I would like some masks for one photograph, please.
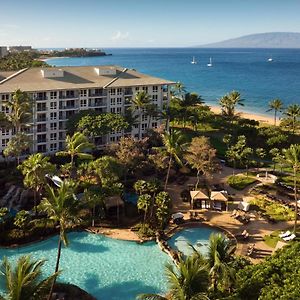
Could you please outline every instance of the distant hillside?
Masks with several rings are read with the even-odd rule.
[[[284,32],[272,32],[270,33],[265,33],[253,34],[244,36],[215,43],[208,44],[195,47],[208,48],[300,48],[300,33]]]

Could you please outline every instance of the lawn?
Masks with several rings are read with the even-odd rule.
[[[248,177],[244,175],[237,175],[233,176],[233,175],[229,177],[228,176],[227,182],[229,185],[231,187],[237,190],[242,190],[246,188],[248,186],[256,182],[257,181],[256,178],[250,177]]]

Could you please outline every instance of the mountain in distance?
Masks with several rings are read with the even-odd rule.
[[[300,33],[288,32],[272,32],[268,33],[262,33],[247,35],[240,37],[226,40],[219,42],[202,45],[195,47],[202,48],[300,48]]]

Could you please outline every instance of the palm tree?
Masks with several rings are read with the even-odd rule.
[[[224,96],[219,100],[220,106],[221,104],[222,113],[226,116],[232,119],[235,115],[235,109],[237,105],[244,106],[244,102],[243,104],[244,99],[242,99],[240,93],[236,91],[232,91]]]
[[[37,201],[37,197],[40,193],[41,188],[46,184],[46,174],[53,173],[56,167],[49,162],[50,157],[44,157],[42,153],[37,153],[29,156],[18,168],[24,176],[24,184],[25,186],[34,190],[34,205],[36,208]]]
[[[140,195],[138,199],[137,206],[139,210],[143,210],[144,212],[144,226],[146,222],[146,216],[151,204],[151,195],[147,194],[143,194],[145,195]]]
[[[178,99],[183,100],[184,96],[186,92],[186,89],[182,82],[177,82],[174,86],[171,92],[172,93],[172,97],[175,98],[180,98]]]
[[[13,94],[11,100],[8,100],[3,102],[3,106],[7,107],[9,109],[9,113],[5,115],[9,123],[13,126],[15,133],[16,134],[20,132],[22,127],[26,125],[30,119],[32,115],[32,110],[31,101],[29,95],[25,92],[24,92],[19,89],[17,89]]]
[[[133,100],[132,98],[133,109],[137,111],[138,113],[139,121],[138,126],[139,131],[138,132],[139,139],[141,139],[141,127],[143,110],[147,108],[147,107],[150,103],[150,99],[148,93],[147,95],[146,91],[141,91],[137,93],[136,94]]]
[[[171,166],[174,158],[178,164],[182,165],[182,163],[180,157],[183,147],[183,136],[181,132],[177,130],[172,130],[169,132],[165,132],[162,137],[163,138],[163,142],[167,152],[169,154],[169,158],[168,169],[164,187],[164,190],[166,190],[169,178]]]
[[[94,157],[90,154],[86,153],[84,153],[85,150],[89,150],[94,147],[93,146],[88,140],[89,139],[80,132],[76,132],[74,135],[70,136],[68,135],[66,138],[66,149],[65,151],[61,151],[56,153],[57,156],[70,156],[71,158],[71,166],[74,167],[74,159],[76,156],[83,159],[91,159]]]
[[[6,298],[0,296],[0,299],[21,300],[44,300],[49,292],[51,287],[51,283],[55,280],[59,273],[59,272],[53,274],[45,278],[42,274],[42,268],[46,260],[31,260],[29,256],[23,256],[18,259],[17,264],[13,263],[13,265],[9,262],[7,258],[4,258],[2,264],[0,272],[3,277],[4,277],[6,289]]]
[[[296,233],[298,214],[298,208],[297,189],[297,174],[300,170],[300,145],[291,145],[289,149],[285,149],[284,153],[286,162],[293,168],[294,184],[294,189],[295,209],[295,216],[294,229],[294,233]]]
[[[295,133],[295,129],[296,129],[297,122],[300,116],[300,105],[298,104],[293,104],[288,106],[286,111],[283,113],[287,116],[287,120],[288,119],[292,122],[292,126],[293,134]]]
[[[172,264],[166,264],[166,277],[169,287],[168,298],[159,295],[151,294],[142,294],[137,297],[138,300],[165,300],[169,299],[176,300],[198,300],[209,299],[206,295],[208,284],[208,274],[206,264],[203,258],[198,255],[192,255],[184,259],[179,257],[179,262],[176,266]]]
[[[55,272],[58,272],[61,253],[62,242],[66,247],[69,244],[66,233],[67,229],[71,226],[79,222],[78,212],[80,203],[74,195],[74,191],[75,187],[73,182],[68,181],[64,181],[60,188],[57,191],[48,185],[47,188],[47,192],[48,196],[41,201],[40,208],[41,210],[46,212],[49,218],[55,222],[57,222],[59,226],[59,230],[58,251]],[[55,282],[55,279],[54,279],[48,299],[50,300]]]
[[[266,111],[270,111],[274,110],[274,126],[276,126],[277,116],[277,112],[282,110],[283,106],[283,104],[281,100],[279,99],[275,99],[269,102],[269,109]]]
[[[225,236],[220,233],[216,233],[211,235],[209,241],[208,265],[210,270],[209,272],[211,280],[211,288],[216,291],[218,285],[222,285],[226,289],[230,288],[234,279],[234,273],[232,269],[227,264],[230,260],[231,256],[230,255],[230,242]]]

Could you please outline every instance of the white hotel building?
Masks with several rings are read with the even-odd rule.
[[[40,68],[30,68],[15,72],[0,72],[0,110],[8,114],[7,108],[1,104],[11,98],[14,91],[20,89],[28,93],[33,100],[33,115],[32,126],[28,129],[28,133],[32,138],[31,152],[52,153],[64,148],[64,143],[66,135],[66,122],[69,117],[83,110],[91,109],[101,113],[110,112],[124,115],[125,111],[132,105],[131,100],[138,91],[145,90],[160,111],[168,105],[170,94],[170,86],[174,84],[173,82],[139,73],[134,70],[113,66],[86,66],[82,67]],[[106,136],[96,139],[96,145],[101,146],[119,140],[124,132],[112,132]],[[159,119],[153,119],[149,120],[147,115],[143,115],[141,127],[143,134],[150,123],[150,128],[157,128],[163,121]],[[12,130],[0,129],[0,154],[4,149],[13,134]],[[138,137],[138,124],[134,124],[131,131],[125,133],[134,137]]]

